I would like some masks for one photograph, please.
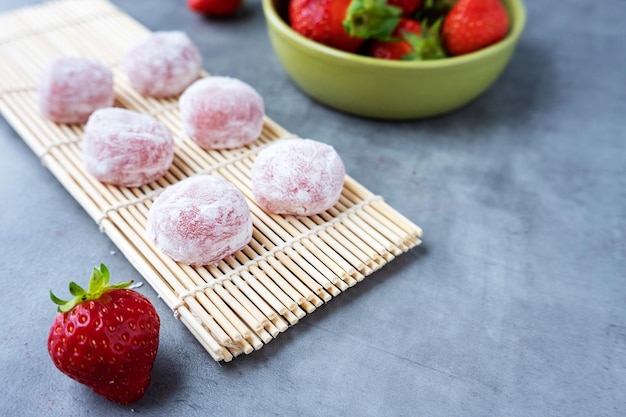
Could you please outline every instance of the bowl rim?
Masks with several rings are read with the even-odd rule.
[[[267,21],[285,36],[304,45],[317,54],[357,64],[363,64],[377,67],[396,68],[428,68],[447,67],[477,61],[484,57],[495,54],[515,45],[521,36],[526,23],[526,10],[523,0],[506,0],[515,11],[516,16],[511,29],[504,39],[494,44],[477,51],[468,54],[435,60],[415,61],[398,61],[375,58],[339,50],[309,39],[293,30],[278,14],[274,6],[274,0],[262,0],[262,5]]]

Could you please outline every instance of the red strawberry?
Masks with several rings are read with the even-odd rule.
[[[413,14],[422,4],[424,0],[388,0],[388,4],[393,6],[400,7],[403,11],[403,15],[406,16]]]
[[[306,37],[322,44],[345,51],[352,52],[356,52],[361,46],[365,39],[350,36],[343,27],[343,22],[346,16],[346,11],[352,0],[291,0],[289,3],[289,15],[291,27],[297,32]]]
[[[439,34],[441,24],[441,20],[436,21],[431,27],[427,28],[425,22],[421,23],[411,19],[406,18],[402,18],[394,31],[390,40],[373,40],[367,49],[367,55],[377,58],[396,60],[416,60],[437,59],[445,57],[445,53],[441,45]]]
[[[500,0],[459,0],[452,8],[444,20],[441,34],[444,46],[451,55],[460,55],[469,53],[483,48],[497,42],[505,37],[508,31],[509,19],[506,10]]]
[[[357,52],[367,38],[388,38],[398,23],[402,10],[397,7],[389,6],[386,0],[290,0],[289,5],[289,11],[290,25],[295,31],[308,38],[328,46],[349,52]]]
[[[60,300],[50,291],[50,296],[53,302],[59,306],[57,315],[51,327],[48,339],[48,351],[56,367],[71,378],[90,387],[97,393],[116,403],[128,403],[141,399],[150,383],[150,374],[157,354],[159,339],[160,319],[154,307],[146,297],[135,291],[127,288],[132,282],[109,285],[109,272],[104,264],[99,269],[94,268],[87,292],[74,282],[70,282],[70,292],[75,298],[69,301]]]
[[[373,40],[369,45],[367,49],[367,55],[377,58],[395,60],[399,60],[415,51],[414,47],[408,38],[407,34],[411,33],[421,37],[422,29],[420,23],[410,19],[402,18],[392,34],[392,40]]]
[[[187,4],[190,10],[204,14],[222,16],[233,14],[242,6],[244,0],[187,0]]]

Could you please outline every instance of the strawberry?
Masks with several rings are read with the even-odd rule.
[[[386,0],[290,0],[289,5],[289,13],[290,25],[295,31],[308,38],[325,45],[349,52],[357,52],[367,38],[388,38],[398,23],[402,11],[399,7],[389,6]]]
[[[414,48],[409,39],[408,32],[421,37],[422,29],[420,22],[405,18],[402,18],[391,36],[392,40],[373,40],[369,45],[367,49],[366,54],[373,57],[378,58],[394,60],[399,60],[413,52]]]
[[[441,36],[445,49],[452,55],[460,55],[470,53],[495,43],[504,38],[508,32],[509,20],[506,10],[500,0],[459,0],[452,8],[446,16],[443,23]]]
[[[224,16],[233,14],[243,5],[243,0],[187,0],[187,4],[189,9],[196,12],[209,15]]]
[[[404,16],[408,16],[416,12],[418,8],[423,4],[423,0],[388,0],[388,4],[394,6],[401,8]]]
[[[289,17],[291,26],[295,31],[308,38],[315,41],[334,48],[349,52],[355,52],[360,48],[364,41],[363,39],[349,35],[343,27],[343,21],[346,16],[347,9],[352,0],[291,0],[289,3]]]
[[[445,57],[445,52],[441,45],[439,34],[441,20],[439,20],[428,29],[425,22],[421,23],[409,18],[402,18],[394,31],[390,40],[373,40],[369,45],[366,51],[367,55],[377,58],[396,60],[416,60],[437,59]]]
[[[136,401],[142,397],[150,383],[150,374],[157,354],[159,339],[160,319],[154,307],[146,297],[135,291],[127,288],[132,282],[109,285],[110,273],[104,264],[98,268],[94,268],[87,291],[72,281],[68,289],[75,298],[69,301],[59,299],[50,291],[50,296],[53,302],[59,306],[58,312],[50,329],[48,340],[48,351],[54,364],[59,370],[73,379],[88,386],[97,393],[114,402],[125,404]]]

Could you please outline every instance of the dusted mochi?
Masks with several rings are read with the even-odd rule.
[[[308,139],[284,139],[276,142],[260,152],[254,162],[251,174],[253,195],[258,204],[265,210],[272,213],[302,216],[307,216],[320,213],[332,207],[339,199],[342,191],[345,178],[345,167],[340,157],[332,146],[316,141]]]
[[[154,97],[168,97],[178,95],[198,77],[202,68],[202,60],[201,55],[197,47],[185,33],[178,31],[163,31],[153,33],[146,39],[137,44],[127,52],[122,61],[122,69],[127,76],[132,87],[143,95]]]
[[[243,195],[234,185],[218,176],[208,175],[197,175],[185,179],[167,188],[156,200],[149,211],[147,223],[147,234],[159,249],[176,261],[191,265],[206,265],[213,264],[225,257],[241,249],[250,241],[252,234],[252,219],[248,205]]]
[[[107,108],[98,110],[93,113],[86,125],[83,136],[83,159],[86,170],[98,180],[103,182],[125,187],[140,186],[156,180],[163,176],[173,162],[174,150],[174,141],[168,129],[160,122],[149,116],[119,108]]]
[[[264,102],[262,96],[252,87],[243,81],[230,77],[212,76],[197,81],[185,90],[179,101],[181,115],[186,133],[199,145],[206,149],[220,149],[240,147],[252,143],[260,136],[264,121]]]
[[[79,57],[60,57],[50,62],[43,71],[38,88],[38,102],[41,113],[50,120],[60,123],[85,123],[93,112],[98,109],[112,106],[114,102],[113,75],[110,69],[96,60]]]

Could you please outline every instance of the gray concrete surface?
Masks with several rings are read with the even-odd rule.
[[[207,71],[237,77],[253,85],[265,97],[267,114],[292,132],[333,144],[343,158],[349,174],[425,229],[424,244],[402,256],[307,317],[259,351],[226,364],[215,363],[147,284],[139,289],[154,302],[162,318],[162,338],[150,389],[142,400],[127,407],[111,404],[58,372],[46,352],[46,336],[56,310],[48,298],[48,289],[63,291],[69,279],[85,280],[92,267],[103,261],[117,278],[142,278],[4,120],[0,117],[0,281],[2,288],[0,331],[0,416],[520,416],[626,416],[626,55],[619,48],[626,39],[626,2],[615,0],[598,3],[575,0],[546,9],[544,1],[528,0],[528,24],[512,62],[494,86],[478,100],[452,114],[428,120],[405,122],[380,122],[338,113],[310,100],[294,86],[280,67],[267,39],[260,1],[249,0],[237,19],[214,21],[188,12],[183,1],[114,0],[117,5],[152,30],[182,29],[200,45]],[[0,0],[0,12],[38,1]]]

